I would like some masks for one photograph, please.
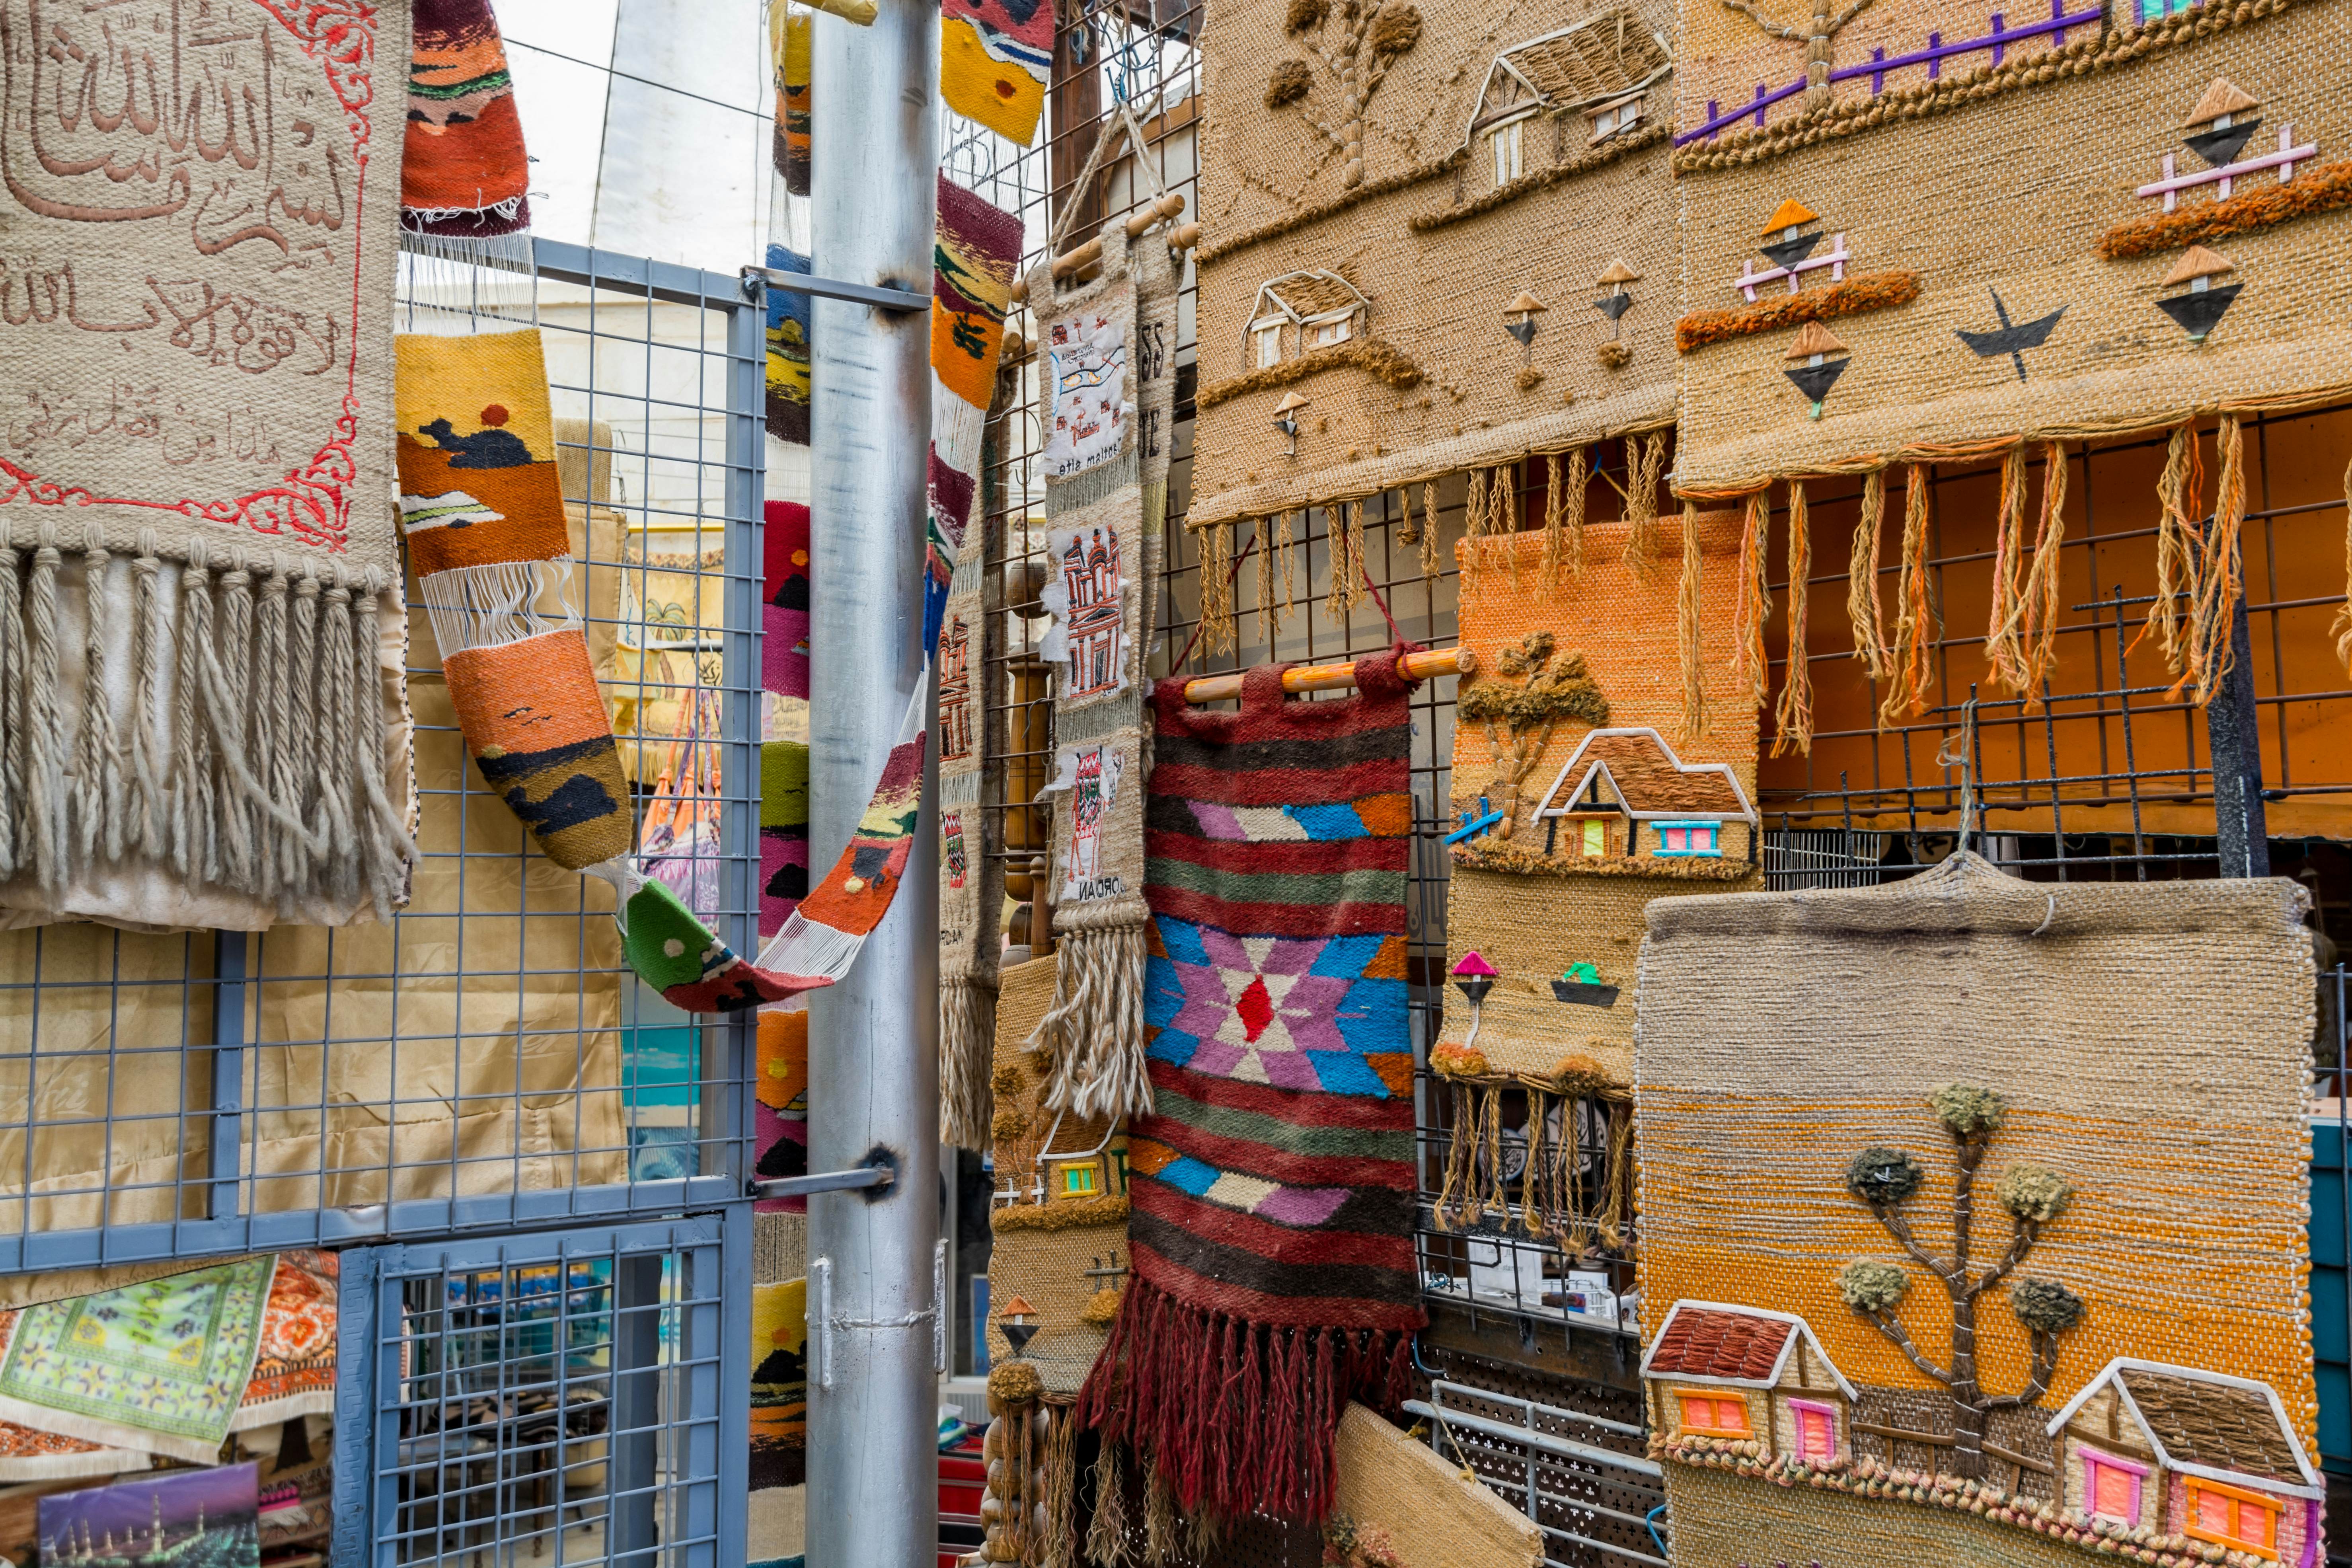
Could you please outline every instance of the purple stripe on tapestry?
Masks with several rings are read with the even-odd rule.
[[[1204,835],[1211,838],[1239,842],[1248,840],[1248,835],[1234,810],[1222,804],[1195,799],[1186,802]]]
[[[1251,1212],[1261,1216],[1296,1226],[1316,1226],[1325,1224],[1347,1200],[1350,1190],[1344,1188],[1303,1188],[1285,1186],[1261,1200]]]

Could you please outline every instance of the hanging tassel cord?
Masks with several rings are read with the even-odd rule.
[[[1769,665],[1762,635],[1771,609],[1766,579],[1769,514],[1769,491],[1758,490],[1746,497],[1740,548],[1734,626],[1736,677],[1747,689],[1751,701],[1760,708],[1769,695]]]
[[[1877,717],[1882,729],[1918,716],[1927,706],[1934,620],[1928,596],[1927,542],[1928,529],[1928,481],[1922,464],[1911,464],[1906,470],[1904,526],[1897,594],[1897,616],[1892,660],[1892,679]]]
[[[1171,666],[1171,670],[1181,671],[1209,623],[1206,609],[1196,623],[1192,635]],[[1248,557],[1255,543],[1255,539],[1250,545],[1244,547],[1240,555],[1234,559],[1224,574],[1224,581],[1228,594],[1242,564]],[[1208,563],[1203,562],[1205,583]]]
[[[1683,567],[1677,599],[1677,640],[1682,688],[1681,736],[1687,741],[1703,739],[1706,733],[1705,672],[1701,650],[1701,560],[1696,501],[1685,500],[1682,509]]]
[[[1850,627],[1869,680],[1885,681],[1888,672],[1885,619],[1877,582],[1885,504],[1885,469],[1874,469],[1865,475],[1850,557],[1847,607]]]
[[[1789,483],[1789,619],[1787,668],[1783,684],[1774,712],[1776,731],[1772,755],[1779,757],[1792,750],[1809,756],[1814,723],[1806,641],[1809,593],[1810,532],[1804,481],[1792,479]]]
[[[2342,481],[2347,512],[2346,547],[2347,602],[2339,610],[2331,628],[2336,637],[2337,658],[2352,671],[2352,465],[2348,463]]]

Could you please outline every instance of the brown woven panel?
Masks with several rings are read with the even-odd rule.
[[[1650,905],[1641,963],[1637,1066],[1643,1322],[1657,1326],[1680,1301],[1725,1303],[1798,1315],[1843,1382],[1794,1366],[1747,1396],[1752,1438],[1686,1420],[1670,1373],[1649,1380],[1681,1565],[1773,1560],[1999,1564],[2051,1562],[2039,1525],[2086,1531],[2082,1450],[2153,1455],[2100,1384],[2118,1357],[2156,1364],[2147,1427],[2179,1464],[2212,1464],[2274,1489],[2300,1488],[2315,1439],[2316,1401],[2307,1309],[2307,1081],[2315,984],[2304,889],[2283,879],[2099,885],[2025,883],[1968,854],[1888,888],[1663,900]],[[2178,1486],[2164,1480],[2130,1530],[2131,1555],[2161,1564],[2200,1562]],[[1801,1451],[1793,1402],[1834,1414],[1834,1452]],[[2287,1496],[2275,1546],[2293,1562],[2307,1529],[2303,1500]],[[2193,1373],[2266,1384],[2287,1412],[2282,1429],[2268,1403]],[[2046,1428],[2078,1394],[2086,1399],[2053,1445]],[[1652,1373],[1688,1353],[1665,1343]]]
[[[2175,1461],[2257,1475],[2292,1476],[2297,1473],[2296,1457],[2288,1436],[2280,1427],[2268,1401],[2256,1393],[2136,1369],[2118,1373],[2152,1433]]]
[[[2330,300],[2352,216],[2334,195],[2332,169],[2352,146],[2352,110],[2330,73],[2352,50],[2352,6],[2325,2],[2251,14],[2199,7],[2197,24],[2150,29],[2144,48],[2093,70],[2073,53],[2063,73],[2052,62],[2054,31],[2003,43],[2001,70],[2024,75],[2013,90],[1932,117],[1895,118],[1835,141],[1804,135],[1777,155],[1685,174],[1685,315],[1747,310],[1740,277],[1780,270],[1764,229],[1785,200],[1819,216],[1798,228],[1815,241],[1794,297],[1835,287],[1841,253],[1844,278],[1916,272],[1916,300],[1836,320],[1835,380],[1822,393],[1803,391],[1787,374],[1822,368],[1790,360],[1798,323],[1711,342],[1688,353],[1675,480],[1683,492],[1719,496],[1780,477],[1866,469],[1889,461],[1945,458],[2020,440],[2081,439],[2172,426],[2199,413],[2284,406],[2341,395],[2352,331]],[[1705,124],[1708,101],[1727,108],[1802,76],[1804,46],[1768,31],[1777,8],[1687,0],[1682,9],[1694,59],[1677,102],[1685,132]],[[1833,68],[1924,49],[1932,30],[1951,47],[1985,33],[1987,22],[1927,0],[1891,0],[1864,8],[1828,41]],[[2242,140],[2190,118],[2216,79],[2255,103],[2236,116]],[[2213,247],[2230,268],[2195,284],[2166,280],[2189,243]],[[1940,80],[1958,83],[1994,63],[1990,47],[1945,58]],[[1868,71],[1832,85],[1833,116],[1869,100]],[[1926,84],[1924,63],[1885,73],[1889,95]],[[2066,51],[2103,47],[2096,20],[2063,35]],[[1802,95],[1768,109],[1768,127],[1799,121]],[[1754,289],[1757,305],[1790,300],[1782,276]]]
[[[1383,489],[1672,421],[1675,215],[1667,144],[1653,132],[1671,120],[1674,77],[1665,68],[1673,7],[1661,0],[1612,8],[1447,0],[1360,6],[1258,4],[1223,11],[1202,37],[1209,131],[1202,138],[1199,374],[1203,393],[1195,435],[1191,521],[1196,526],[1376,494]],[[1343,271],[1366,301],[1351,330],[1388,350],[1376,363],[1283,327],[1285,362],[1322,352],[1312,373],[1268,381],[1250,324],[1262,320],[1261,289],[1296,273]],[[1613,325],[1587,302],[1611,291],[1595,281],[1621,259],[1633,274],[1631,306]],[[1527,349],[1506,331],[1505,308],[1524,290],[1545,305]],[[1301,315],[1345,308],[1336,290],[1276,287]],[[1296,444],[1274,427],[1275,404],[1286,393],[1305,397]],[[1638,92],[1633,119],[1603,127],[1591,117],[1600,107]],[[1503,163],[1487,136],[1496,120],[1521,113]],[[1265,91],[1276,71],[1308,80],[1303,98]],[[1413,366],[1410,384],[1385,370]]]

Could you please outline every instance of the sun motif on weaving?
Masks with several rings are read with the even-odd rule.
[[[1335,936],[1303,939],[1239,935],[1161,917],[1160,928],[1167,956],[1153,955],[1147,972],[1146,1022],[1159,1028],[1149,1055],[1206,1075],[1287,1089],[1387,1096],[1389,1088],[1365,1058],[1364,1031],[1373,1026],[1378,999],[1364,993],[1391,984],[1364,977],[1386,938]]]

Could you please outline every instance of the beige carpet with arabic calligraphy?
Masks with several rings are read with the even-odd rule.
[[[104,6],[0,0],[6,102],[0,121],[0,372],[8,408],[0,426],[0,924],[87,917],[135,925],[331,923],[388,914],[407,895],[412,812],[404,687],[394,658],[404,616],[394,508],[391,339],[408,0],[213,0],[199,28],[177,0],[124,0]]]

